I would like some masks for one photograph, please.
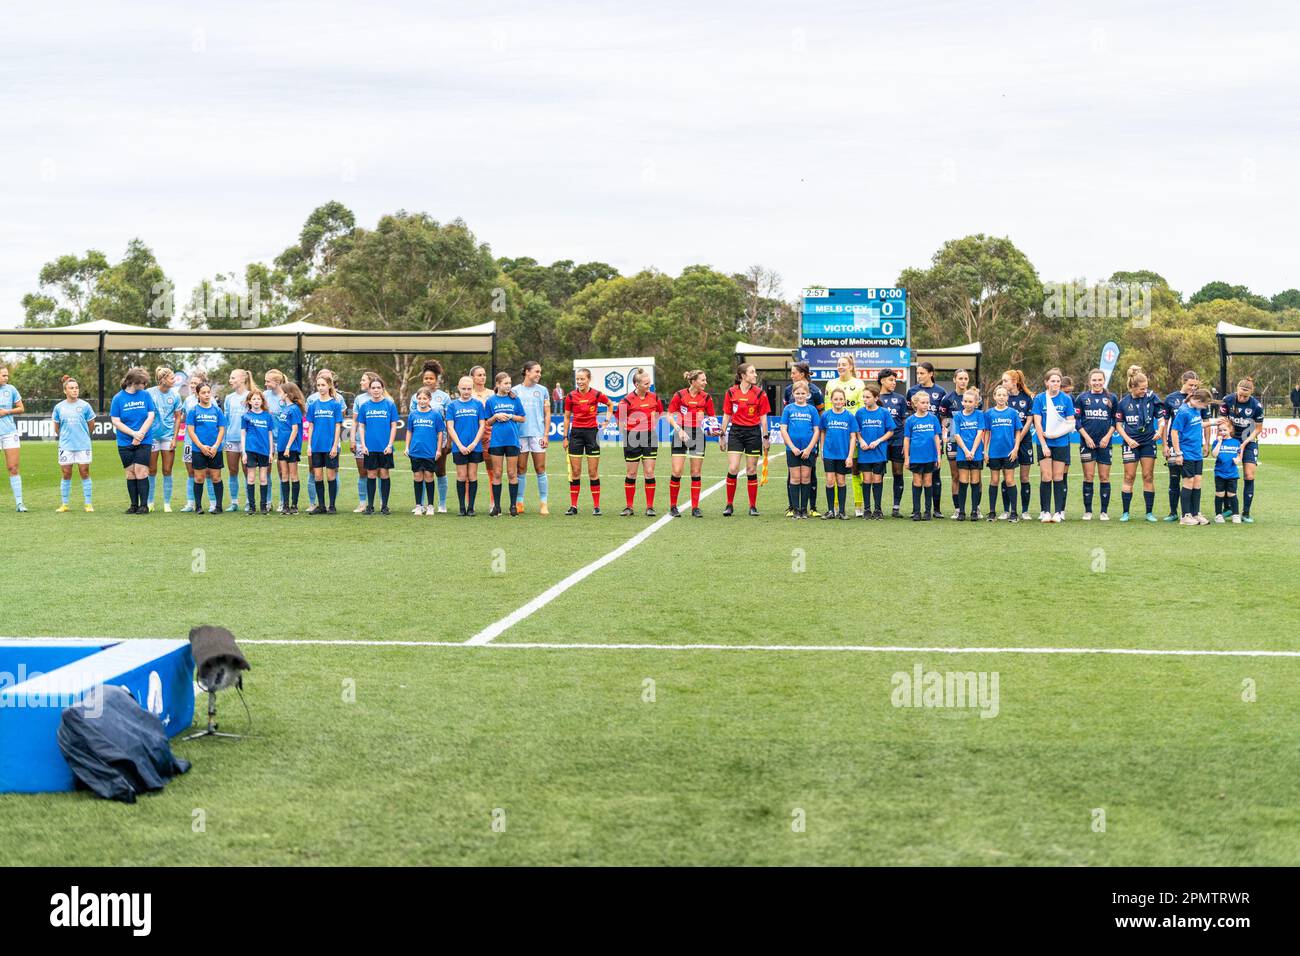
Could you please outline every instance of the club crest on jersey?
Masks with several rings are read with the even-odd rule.
[[[605,378],[605,387],[611,391],[617,392],[622,389],[624,382],[624,378],[622,374],[616,371],[610,371]]]

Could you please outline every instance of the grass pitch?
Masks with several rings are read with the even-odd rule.
[[[1295,804],[1300,658],[825,651],[247,645],[251,738],[175,744],[194,770],[132,808],[97,801],[84,794],[0,795],[0,860],[7,864],[282,863],[321,864],[1293,864],[1300,859],[1300,813]],[[1081,523],[1077,462],[1065,525],[784,520],[783,461],[774,459],[757,518],[721,518],[722,490],[704,499],[705,520],[677,519],[498,637],[493,644],[540,643],[1298,650],[1300,450],[1266,448],[1252,527]],[[225,623],[243,640],[463,641],[626,541],[651,519],[622,517],[622,457],[610,446],[603,461],[604,517],[592,519],[585,479],[580,518],[562,517],[568,494],[559,449],[551,451],[552,517],[538,517],[532,475],[524,517],[487,519],[483,482],[477,518],[413,517],[409,476],[395,475],[393,517],[122,516],[126,492],[110,445],[96,444],[96,514],[60,514],[53,446],[28,443],[22,456],[28,515],[0,511],[7,556],[4,634],[182,637],[194,623]],[[897,676],[920,666],[923,671],[998,673],[997,717],[967,707],[895,707]],[[223,729],[246,726],[237,697],[222,695]],[[668,458],[661,455],[657,507],[667,512]],[[709,452],[705,488],[723,477],[723,456]],[[355,473],[343,472],[340,506],[355,505]],[[1157,511],[1164,511],[1164,468],[1157,467]]]

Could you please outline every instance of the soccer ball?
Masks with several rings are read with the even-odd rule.
[[[704,433],[709,436],[716,436],[720,434],[721,428],[719,419],[715,416],[708,416],[703,419],[702,425]]]

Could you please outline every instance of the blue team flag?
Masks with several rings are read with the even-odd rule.
[[[1109,341],[1103,347],[1098,368],[1104,373],[1107,388],[1113,371],[1117,365],[1120,353],[1120,348],[1115,342]]]

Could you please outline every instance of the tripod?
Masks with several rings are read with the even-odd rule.
[[[217,691],[208,689],[207,729],[187,736],[182,739],[187,741],[203,737],[211,736],[235,739],[242,739],[242,735],[218,732],[216,720],[217,708]]]

